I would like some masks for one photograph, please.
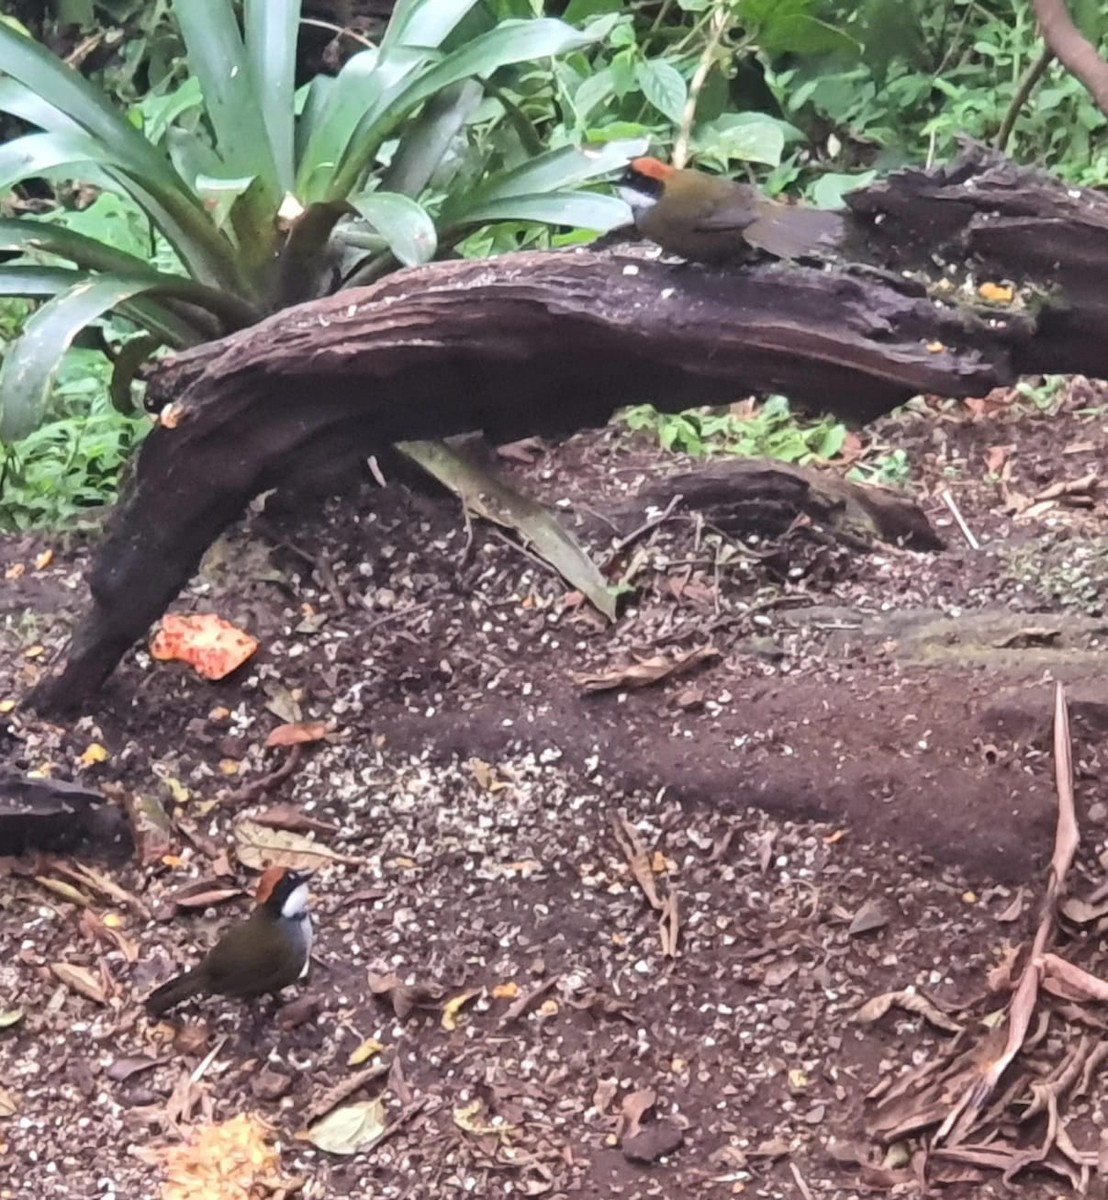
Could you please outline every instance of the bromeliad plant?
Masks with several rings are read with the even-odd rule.
[[[244,0],[240,27],[232,0],[175,0],[173,7],[192,75],[173,93],[136,111],[146,114],[140,128],[91,83],[18,30],[0,20],[0,109],[38,129],[0,146],[0,198],[20,181],[41,176],[77,181],[127,197],[149,221],[152,251],[146,258],[55,222],[27,217],[0,219],[0,248],[22,256],[0,267],[0,295],[42,299],[0,368],[0,442],[24,438],[41,421],[61,357],[80,332],[113,311],[144,333],[119,354],[113,396],[124,397],[142,354],[161,346],[182,348],[250,325],[279,308],[433,258],[482,224],[523,220],[605,231],[627,220],[623,203],[579,186],[617,170],[643,144],[617,143],[537,152],[538,137],[523,106],[504,87],[504,69],[515,66],[524,86],[535,86],[547,59],[597,44],[617,18],[601,17],[581,29],[546,17],[492,22],[476,0],[399,0],[382,41],[352,56],[335,77],[319,76],[298,92],[294,80],[301,0]]]

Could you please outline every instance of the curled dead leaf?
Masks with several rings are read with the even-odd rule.
[[[327,724],[322,721],[309,721],[305,722],[290,722],[275,727],[266,738],[265,748],[286,747],[299,744],[313,743],[324,739],[328,732]]]
[[[617,1136],[632,1137],[640,1131],[644,1117],[655,1108],[657,1097],[654,1088],[646,1087],[632,1092],[625,1096],[621,1103],[620,1128]]]
[[[364,1040],[349,1054],[346,1065],[353,1067],[362,1065],[378,1054],[385,1048],[384,1044],[372,1037]]]
[[[962,1026],[944,1013],[931,1001],[913,988],[907,988],[900,991],[889,992],[876,996],[861,1006],[855,1013],[853,1018],[855,1022],[868,1024],[877,1021],[895,1006],[921,1016],[935,1026],[947,1032],[956,1033],[961,1031]]]
[[[72,903],[86,908],[91,906],[92,900],[77,888],[63,881],[44,876],[35,876],[35,882],[44,888]]]
[[[50,970],[67,988],[99,1004],[107,1004],[107,996],[99,980],[87,969],[78,965],[62,962],[51,964]]]
[[[380,1139],[385,1131],[385,1107],[382,1099],[378,1098],[343,1106],[335,1109],[297,1136],[328,1153],[339,1155],[351,1155]]]
[[[0,1119],[9,1118],[15,1116],[18,1110],[17,1100],[14,1093],[0,1086]]]
[[[427,985],[405,985],[396,974],[380,974],[370,971],[368,975],[368,984],[371,992],[391,1005],[395,1015],[400,1019],[405,1019],[414,1009],[437,1007],[442,995],[441,990]]]
[[[452,1116],[455,1124],[465,1132],[477,1135],[494,1135],[505,1137],[513,1131],[514,1126],[497,1117],[479,1119],[484,1110],[481,1099],[476,1099],[468,1104],[454,1109]]]
[[[334,835],[340,828],[335,824],[312,817],[292,805],[278,805],[252,817],[255,822],[268,828],[281,829],[302,833],[316,833],[326,835]]]
[[[712,646],[703,646],[671,658],[661,655],[641,660],[623,667],[596,673],[573,673],[571,679],[587,694],[619,688],[636,689],[654,685],[669,678],[684,674],[705,663],[720,657],[720,651]]]
[[[457,1029],[459,1015],[462,1008],[478,997],[484,994],[484,988],[477,988],[462,993],[453,997],[444,1004],[441,1020],[442,1029],[452,1032]]]
[[[192,666],[202,677],[214,681],[225,677],[237,669],[256,653],[260,643],[256,639],[215,614],[171,614],[166,615],[150,643],[150,656],[161,661],[178,660]]]
[[[18,1008],[7,1010],[0,1010],[0,1030],[13,1027],[21,1021],[25,1015],[23,1010]]]
[[[867,901],[858,909],[851,921],[847,931],[850,936],[857,936],[883,928],[890,922],[891,915],[888,903],[881,898]]]

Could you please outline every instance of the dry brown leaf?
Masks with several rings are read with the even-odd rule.
[[[580,998],[569,1000],[570,1007],[591,1013],[619,1017],[633,1024],[638,1021],[630,1003],[609,993],[593,989]]]
[[[635,826],[621,813],[611,815],[613,830],[618,846],[629,864],[632,874],[652,908],[661,911],[662,903],[651,867],[650,857]]]
[[[1060,913],[1075,924],[1083,925],[1095,923],[1108,915],[1108,901],[1092,904],[1077,897],[1067,897],[1060,905]]]
[[[1008,905],[997,914],[995,918],[999,923],[1011,923],[1017,921],[1024,909],[1025,899],[1024,889],[1020,887]]]
[[[1048,501],[1066,497],[1081,496],[1086,496],[1095,494],[1100,485],[1099,476],[1095,473],[1089,473],[1079,478],[1071,480],[1059,480],[1047,486],[1034,496],[1034,500],[1038,502]]]
[[[663,956],[671,958],[677,957],[678,951],[680,928],[680,920],[679,909],[676,894],[671,891],[664,900],[659,916],[659,929]]]
[[[885,993],[875,997],[865,1003],[855,1012],[853,1020],[859,1023],[868,1024],[880,1019],[894,1006],[899,1007],[922,1017],[938,1028],[951,1033],[961,1032],[962,1026],[940,1010],[926,997],[912,988],[908,988],[903,990]]]
[[[889,923],[891,916],[887,902],[882,899],[873,899],[865,902],[857,911],[852,919],[847,931],[850,936],[857,936],[883,928]]]
[[[297,870],[313,870],[331,863],[362,865],[365,860],[359,857],[342,854],[306,836],[286,830],[270,829],[251,819],[241,819],[235,825],[233,831],[238,859],[245,866],[260,870],[270,866],[282,866]]]
[[[781,986],[798,972],[799,965],[794,958],[775,961],[766,968],[764,979],[765,986],[775,989]]]
[[[370,971],[368,975],[368,983],[371,993],[386,1000],[392,1007],[395,1014],[399,1019],[404,1019],[416,1008],[437,1007],[442,995],[441,989],[426,985],[405,985],[396,974],[380,974]]]
[[[149,920],[151,916],[148,906],[139,898],[119,885],[116,881],[106,874],[84,863],[75,862],[71,863],[56,863],[53,868],[56,873],[69,877],[73,882],[90,888],[109,900],[127,907],[145,920]]]
[[[333,835],[338,832],[339,826],[310,816],[292,805],[278,805],[261,813],[256,814],[252,819],[258,824],[268,828],[281,829],[303,833],[313,832],[325,835]]]
[[[5,1010],[0,1010],[0,1030],[6,1029],[12,1027],[20,1022],[24,1016],[24,1010],[20,1008]]]
[[[51,964],[50,970],[63,984],[71,990],[101,1005],[107,1005],[107,994],[98,979],[86,968],[71,963],[59,962]]]
[[[475,1099],[467,1105],[455,1108],[452,1115],[456,1126],[466,1132],[480,1136],[493,1135],[505,1137],[511,1134],[515,1127],[509,1123],[502,1120],[492,1119],[479,1120],[478,1117],[483,1113],[484,1107],[481,1099]]]
[[[592,1104],[600,1116],[606,1115],[608,1107],[617,1093],[617,1083],[613,1080],[598,1080],[592,1099]]]
[[[1100,979],[1074,964],[1070,963],[1054,954],[1049,953],[1042,956],[1041,962],[1043,973],[1042,983],[1044,988],[1054,993],[1079,1002],[1092,1001],[1100,1003],[1108,1002],[1108,982]]]
[[[286,747],[299,744],[313,743],[324,739],[328,733],[327,723],[320,721],[307,721],[305,722],[290,722],[275,727],[266,738],[265,747],[270,748]]]
[[[15,1094],[7,1089],[0,1087],[0,1119],[9,1118],[16,1115],[18,1110],[18,1106]]]
[[[484,994],[484,988],[477,988],[462,993],[453,997],[444,1004],[441,1020],[442,1029],[451,1032],[457,1029],[458,1017],[463,1007],[478,997]]]
[[[375,1063],[358,1071],[344,1079],[312,1101],[303,1115],[304,1125],[310,1125],[331,1111],[339,1104],[371,1082],[389,1073],[390,1069],[386,1063]]]
[[[35,881],[44,888],[72,903],[88,909],[93,902],[75,887],[63,881],[44,876],[35,876]]]
[[[138,946],[130,939],[114,924],[108,924],[114,913],[103,919],[90,910],[83,910],[78,917],[78,927],[83,935],[93,942],[98,942],[117,947],[128,962],[135,962],[138,958]]]
[[[521,1017],[534,1003],[557,985],[561,980],[561,975],[555,974],[537,985],[529,991],[518,996],[503,1014],[500,1020],[501,1027],[505,1027]]]
[[[335,1109],[297,1136],[329,1154],[350,1155],[367,1148],[381,1138],[386,1130],[385,1120],[386,1114],[383,1099],[379,1098],[358,1102]]]
[[[686,673],[704,663],[720,657],[720,651],[712,646],[703,646],[671,658],[661,655],[638,661],[624,667],[596,673],[572,673],[572,679],[586,694],[619,688],[636,689],[653,685],[675,676]]]
[[[632,1092],[623,1098],[619,1126],[616,1137],[633,1137],[640,1131],[643,1119],[656,1105],[657,1097],[654,1089],[647,1087]]]
[[[191,666],[204,678],[214,681],[225,677],[237,669],[256,653],[259,643],[256,639],[215,614],[171,614],[166,615],[150,643],[150,655],[157,660],[180,660]]]
[[[168,895],[167,900],[178,908],[187,910],[202,909],[219,904],[231,899],[244,895],[243,889],[233,885],[225,885],[214,879],[201,879],[185,886]]]

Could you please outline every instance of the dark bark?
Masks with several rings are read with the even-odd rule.
[[[1066,371],[1108,377],[1108,198],[1074,189],[975,147],[949,169],[907,171],[852,197],[851,254],[868,265],[833,269],[775,264],[718,271],[593,250],[510,255],[492,261],[439,263],[399,273],[378,284],[287,310],[245,332],[168,359],[151,382],[150,400],[164,409],[161,424],[143,445],[134,484],[121,504],[90,575],[92,602],[62,660],[31,698],[46,709],[81,704],[182,588],[209,544],[256,493],[321,464],[349,461],[400,441],[480,430],[496,441],[598,425],[623,405],[648,401],[667,411],[728,401],[750,392],[784,392],[799,404],[863,424],[920,392],[966,398],[1012,382],[1022,373]],[[971,272],[981,279],[1013,279],[1034,303],[977,312],[928,293],[927,282]]]
[[[671,475],[646,487],[639,496],[638,510],[644,501],[661,508],[675,496],[680,498],[676,509],[704,513],[714,526],[733,536],[756,534],[772,537],[785,533],[799,518],[806,517],[831,534],[856,547],[876,538],[919,551],[939,551],[945,547],[918,506],[908,498],[888,489],[851,483],[828,471],[798,467],[765,459],[731,459],[690,472]]]

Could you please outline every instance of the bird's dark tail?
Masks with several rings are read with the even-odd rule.
[[[790,259],[830,253],[840,246],[846,236],[846,224],[839,212],[800,205],[775,204],[765,215],[761,216],[743,231],[743,238],[751,245],[779,258]]]
[[[197,993],[200,989],[200,984],[195,971],[187,971],[171,979],[154,990],[146,999],[145,1006],[150,1016],[158,1017],[173,1007]]]

